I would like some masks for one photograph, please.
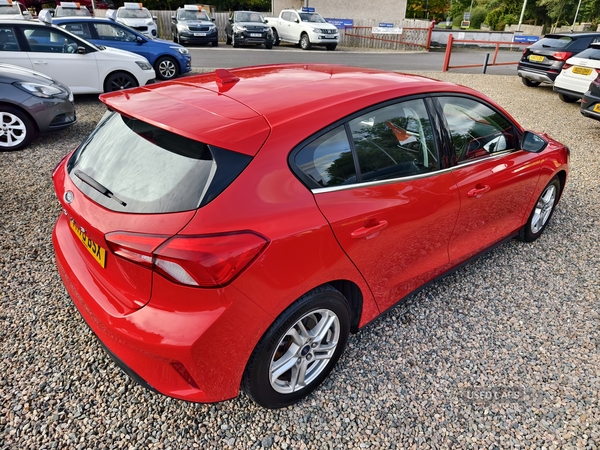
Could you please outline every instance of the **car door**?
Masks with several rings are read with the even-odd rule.
[[[501,113],[478,99],[465,96],[441,96],[437,99],[449,131],[455,156],[454,160],[455,166],[452,171],[460,196],[460,213],[450,242],[449,251],[450,261],[459,262],[468,258],[508,236],[522,226],[528,213],[527,208],[539,176],[539,164],[531,164],[531,155],[518,149],[516,130],[512,122]]]
[[[48,75],[66,85],[75,93],[86,93],[103,92],[103,80],[99,80],[98,71],[95,52],[81,41],[77,40],[57,27],[42,27],[25,24],[20,26],[29,48],[28,55],[33,69]],[[79,54],[77,49],[82,46],[87,50],[85,54]]]
[[[385,310],[402,298],[443,271],[448,262],[448,243],[459,211],[458,194],[451,171],[441,167],[434,130],[423,99],[414,99],[395,103],[369,110],[317,138],[299,151],[294,157],[295,164],[314,184],[313,192],[316,203],[328,221],[341,247],[361,272],[371,289],[381,311]]]
[[[291,11],[283,12],[281,17],[282,19],[280,22],[281,25],[278,30],[281,38],[288,41],[293,41],[295,38],[293,34],[293,25],[295,25],[294,19],[297,19],[297,14]]]
[[[3,26],[0,22],[0,61],[4,63],[11,64],[31,69],[33,68],[31,62],[27,53],[18,39],[13,26],[7,24]]]

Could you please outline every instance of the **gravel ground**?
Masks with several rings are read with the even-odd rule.
[[[350,339],[347,350],[330,378],[302,404],[271,412],[253,405],[243,394],[235,400],[212,405],[186,403],[154,394],[132,383],[109,359],[78,314],[62,284],[53,261],[51,229],[60,211],[49,178],[55,165],[91,131],[103,113],[103,106],[93,97],[76,98],[79,123],[67,130],[40,138],[24,151],[0,154],[0,184],[2,215],[0,219],[0,448],[40,449],[45,448],[316,448],[597,448],[600,444],[600,239],[599,150],[600,123],[581,117],[577,105],[562,103],[550,88],[525,88],[517,77],[431,73],[426,75],[474,87],[498,101],[526,127],[551,134],[571,147],[572,162],[570,180],[556,212],[544,235],[532,245],[512,240],[417,295]]]

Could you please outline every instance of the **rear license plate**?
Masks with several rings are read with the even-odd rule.
[[[592,69],[588,68],[578,67],[573,67],[572,72],[572,73],[586,76],[590,75],[592,73]]]
[[[206,36],[206,33],[194,33],[194,36]]]
[[[535,55],[531,55],[528,57],[529,61],[543,62],[545,58],[544,56]]]
[[[70,227],[89,252],[100,265],[102,268],[106,268],[106,250],[97,244],[93,241],[84,233],[79,229],[73,221],[69,221]]]
[[[260,33],[252,33],[251,32],[250,37],[262,37],[262,34]]]
[[[600,113],[600,103],[598,103],[594,106],[593,111],[599,113]]]

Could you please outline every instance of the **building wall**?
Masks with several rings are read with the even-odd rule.
[[[326,18],[351,19],[371,19],[377,22],[385,22],[392,23],[405,19],[407,0],[376,0],[376,5],[368,2],[355,0],[272,0],[273,3],[274,15],[279,15],[280,11],[285,8],[294,8],[299,9],[308,2],[308,7],[314,7],[317,12],[322,16]]]

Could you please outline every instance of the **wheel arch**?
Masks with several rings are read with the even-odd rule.
[[[341,280],[334,280],[327,283],[339,291],[344,297],[348,303],[350,308],[351,316],[350,332],[354,334],[358,333],[360,320],[362,316],[363,304],[363,296],[359,286],[355,283],[349,280],[339,279]]]
[[[122,73],[126,74],[132,77],[136,80],[137,85],[140,86],[140,80],[132,73],[127,70],[123,69],[116,69],[106,74],[103,81],[103,86],[102,86],[105,93],[110,91],[106,91],[106,85],[107,79],[111,76],[115,74]]]
[[[565,170],[561,170],[554,176],[557,176],[560,182],[560,186],[559,199],[562,197],[562,193],[564,190],[566,184],[567,174]]]
[[[26,115],[33,125],[36,133],[40,133],[40,130],[38,125],[36,121],[27,110],[22,107],[21,105],[9,102],[4,101],[0,101],[0,107],[4,106],[8,106],[18,110]]]

